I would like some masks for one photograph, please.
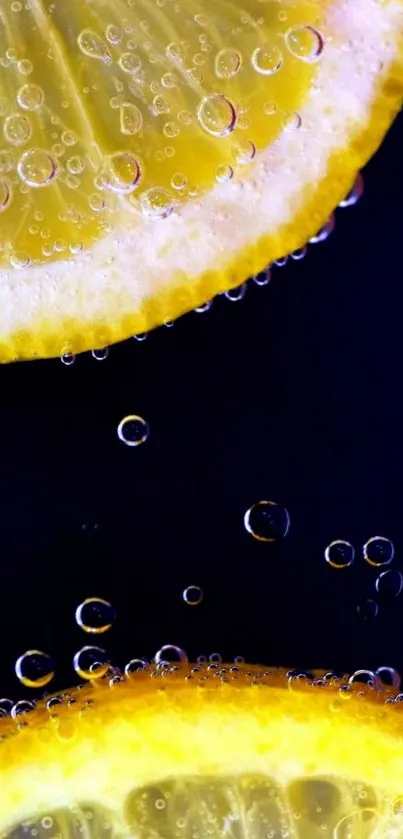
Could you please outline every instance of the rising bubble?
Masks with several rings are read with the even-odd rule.
[[[324,556],[327,563],[332,567],[338,569],[348,567],[353,563],[355,556],[355,551],[353,545],[347,541],[343,540],[335,540],[326,547]]]
[[[403,575],[399,570],[389,569],[379,574],[376,580],[375,585],[376,590],[382,600],[389,600],[400,595],[403,588]]]
[[[382,536],[374,536],[367,541],[363,547],[363,554],[364,558],[371,566],[380,567],[388,564],[394,559],[394,546],[391,540]]]
[[[177,661],[184,662],[188,662],[188,657],[185,651],[181,647],[174,645],[163,645],[157,652],[154,658],[155,664],[162,664],[163,662],[172,663],[176,663]]]
[[[283,507],[275,502],[267,500],[262,500],[251,506],[246,512],[244,516],[244,525],[246,529],[256,540],[266,542],[272,542],[283,538],[287,535],[290,524],[290,519],[288,511]]]
[[[80,628],[89,633],[100,634],[105,632],[110,629],[115,618],[115,611],[110,602],[101,598],[93,597],[84,600],[77,608],[75,614],[76,621]]]
[[[150,431],[148,423],[139,415],[126,415],[119,424],[117,431],[119,439],[128,446],[135,447],[140,445],[148,439]]]
[[[190,585],[183,590],[182,596],[184,601],[189,605],[193,606],[197,605],[201,603],[203,599],[203,590],[199,586],[195,585]]]
[[[47,654],[38,650],[29,650],[18,658],[15,665],[15,670],[17,677],[24,686],[36,688],[43,687],[49,683],[54,676],[54,664],[52,658]]]

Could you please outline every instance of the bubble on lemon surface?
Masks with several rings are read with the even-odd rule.
[[[105,347],[100,349],[92,350],[91,353],[93,358],[98,361],[103,361],[107,359],[109,355],[109,347]]]
[[[194,606],[198,605],[202,602],[203,598],[203,591],[200,586],[194,585],[190,585],[185,588],[182,594],[183,599],[187,605]]]
[[[18,164],[18,173],[22,181],[34,188],[39,188],[49,186],[57,174],[58,169],[56,161],[46,150],[40,149],[32,149],[23,154]]]
[[[282,66],[283,62],[283,54],[279,46],[275,43],[267,43],[267,44],[257,47],[252,54],[251,61],[253,68],[260,74],[268,76],[278,73]]]
[[[355,556],[355,550],[353,546],[350,542],[343,540],[334,540],[326,547],[324,556],[327,563],[333,568],[338,569],[348,567],[353,563]]]
[[[92,597],[84,600],[77,608],[75,614],[75,618],[78,626],[86,632],[97,634],[102,634],[110,629],[115,619],[115,610],[110,602],[101,598],[96,597]]]
[[[107,673],[109,666],[109,659],[105,650],[96,646],[85,646],[75,653],[73,660],[73,667],[77,674],[82,678],[88,680],[99,679]]]
[[[149,425],[141,416],[132,414],[123,418],[119,424],[117,431],[119,439],[129,447],[136,447],[144,443],[148,439],[150,432]]]
[[[17,677],[23,685],[27,687],[38,688],[46,686],[53,679],[55,670],[53,661],[50,655],[38,650],[28,650],[17,659],[15,666],[15,672]]]
[[[11,716],[15,719],[24,715],[32,712],[35,708],[35,703],[28,700],[19,700],[12,706],[11,711]]]
[[[363,545],[363,554],[364,558],[371,566],[380,567],[389,564],[394,558],[395,551],[393,543],[389,538],[381,536],[373,536]]]
[[[297,26],[292,28],[287,32],[285,40],[289,52],[295,57],[305,62],[309,63],[318,61],[322,56],[324,48],[324,41],[320,32],[312,26]]]
[[[242,55],[238,50],[230,47],[222,49],[216,54],[215,61],[215,71],[217,76],[222,79],[228,79],[233,77],[240,71],[243,62]]]
[[[166,644],[159,649],[155,655],[154,660],[155,664],[160,665],[181,662],[188,662],[188,657],[185,651],[180,647],[176,645],[172,645]]]
[[[124,671],[126,676],[130,677],[140,670],[144,670],[147,666],[147,662],[143,659],[135,658],[129,661],[125,666]]]
[[[377,676],[384,685],[389,685],[399,690],[401,683],[401,677],[398,671],[394,667],[380,666],[375,672]]]
[[[246,512],[244,516],[244,525],[246,529],[256,540],[264,542],[273,542],[282,539],[287,535],[290,524],[290,519],[289,514],[286,508],[273,501],[267,500],[261,500],[252,505]]]

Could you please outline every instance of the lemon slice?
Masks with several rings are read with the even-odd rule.
[[[230,0],[107,0],[11,1],[0,8],[0,276],[0,360],[52,356],[105,345],[172,319],[263,269],[268,263],[301,246],[316,233],[348,191],[358,170],[377,148],[401,104],[403,87],[403,0]]]
[[[42,702],[32,713],[0,721],[0,836],[5,839],[85,836],[89,839],[135,836],[141,839],[201,839],[206,836],[257,839],[288,837],[299,839],[342,839],[368,837],[391,839],[402,835],[402,739],[399,703],[385,703],[390,694],[317,673],[313,682],[290,678],[282,671],[265,671],[258,667],[219,665],[199,667],[183,665],[134,673],[129,679],[98,684]]]

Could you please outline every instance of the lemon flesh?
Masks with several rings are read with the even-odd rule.
[[[139,839],[201,839],[205,836],[236,839],[279,839],[284,836],[299,839],[342,839],[368,837],[391,839],[403,836],[401,704],[392,702],[390,691],[378,691],[317,673],[313,682],[289,679],[285,673],[256,667],[223,665],[196,667],[185,665],[178,668],[150,668],[121,682],[103,682],[40,704],[33,713],[0,722],[0,836],[4,839],[86,836],[92,839],[135,836]]]
[[[0,144],[0,360],[60,354],[99,347],[172,318],[265,267],[268,262],[305,243],[318,230],[348,190],[357,171],[377,147],[401,103],[403,86],[403,0],[248,0],[248,4],[235,0],[138,0],[50,2],[14,0],[0,9],[0,114],[2,137]]]

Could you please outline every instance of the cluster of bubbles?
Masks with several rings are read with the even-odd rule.
[[[368,566],[377,569],[382,569],[375,578],[375,585],[376,599],[371,597],[364,600],[357,608],[358,615],[365,619],[376,617],[379,611],[379,602],[384,602],[393,599],[400,595],[403,589],[403,573],[398,569],[387,568],[395,557],[394,543],[388,538],[383,536],[373,536],[366,541],[362,548],[361,554]],[[354,547],[349,541],[339,539],[331,542],[326,548],[324,554],[326,562],[334,569],[343,569],[351,566],[356,558],[356,551]]]

